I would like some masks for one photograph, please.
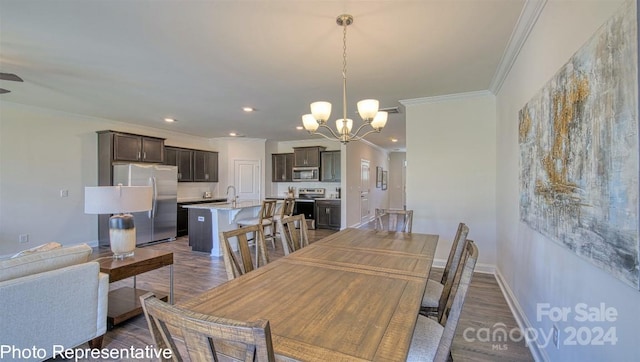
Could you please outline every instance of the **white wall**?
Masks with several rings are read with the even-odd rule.
[[[618,340],[615,346],[561,346],[558,350],[552,344],[538,351],[541,357],[557,361],[625,361],[636,360],[640,354],[640,339],[637,334],[640,323],[640,292],[624,284],[558,244],[531,230],[526,224],[519,222],[519,198],[518,181],[519,173],[518,112],[619,7],[621,1],[570,1],[552,0],[547,3],[501,89],[497,95],[497,187],[500,191],[497,196],[497,269],[524,317],[535,328],[548,332],[553,324],[546,316],[537,321],[536,307],[538,303],[547,303],[555,307],[567,307],[574,311],[577,303],[585,303],[589,306],[598,307],[602,303],[617,310],[619,316],[615,322],[601,323],[578,323],[570,315],[567,322],[557,322],[559,329],[601,326],[605,330],[614,327]],[[560,343],[568,336],[561,333]]]
[[[235,138],[230,137],[224,138],[211,139],[211,142],[219,153],[219,183],[217,196],[222,197],[226,196],[227,187],[235,184],[234,165],[236,160],[257,160],[260,164],[260,190],[261,198],[269,195],[266,185],[265,179],[267,170],[266,159],[266,139],[242,138]]]
[[[495,98],[488,92],[481,92],[403,102],[406,108],[407,164],[407,209],[414,210],[413,231],[440,234],[436,257],[436,264],[445,263],[459,222],[465,222],[470,229],[469,238],[477,243],[480,251],[478,263],[492,265],[496,263],[495,248],[496,143]]]
[[[52,241],[68,244],[97,242],[97,215],[84,215],[84,187],[97,185],[97,131],[109,129],[166,138],[166,144],[199,149],[217,151],[207,139],[151,128],[135,126],[123,123],[24,106],[0,100],[0,256]],[[29,234],[30,242],[23,244],[18,244],[19,234]],[[60,198],[60,192],[68,189],[68,197]]]
[[[388,208],[395,208],[402,209],[405,205],[404,194],[404,190],[406,182],[406,169],[405,165],[406,157],[406,152],[392,152],[388,155],[390,160],[389,167],[389,180],[388,184],[389,200]]]

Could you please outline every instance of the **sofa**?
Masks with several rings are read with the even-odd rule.
[[[108,275],[100,272],[99,263],[88,260],[93,250],[90,246],[84,244],[66,247],[59,247],[43,251],[36,250],[8,259],[0,260],[0,360],[42,360],[50,358],[61,349],[71,349],[88,341],[93,348],[101,348],[102,337],[106,331],[107,301],[109,288]]]

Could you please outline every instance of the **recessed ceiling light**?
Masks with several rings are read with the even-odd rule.
[[[244,107],[241,109],[245,112],[251,112],[255,111],[255,109],[251,107]]]
[[[304,129],[303,126],[297,126],[296,129],[299,130],[303,130]]]
[[[228,136],[236,137],[237,135],[237,133],[233,132],[232,132],[228,134],[230,135]]]
[[[165,118],[164,121],[170,123],[176,122],[176,120],[172,118]]]
[[[398,142],[398,139],[394,138],[391,138],[391,141],[395,143],[396,142]]]

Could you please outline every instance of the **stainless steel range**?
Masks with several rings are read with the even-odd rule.
[[[298,188],[298,198],[296,198],[294,209],[294,214],[304,214],[306,219],[308,220],[309,228],[315,229],[315,199],[325,197],[325,188]]]

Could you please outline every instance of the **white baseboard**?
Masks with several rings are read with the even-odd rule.
[[[474,272],[482,273],[487,274],[495,274],[496,269],[494,264],[489,264],[477,263],[475,267]],[[433,264],[432,262],[432,267],[444,269],[446,265],[447,260],[441,259],[434,259]]]
[[[504,279],[499,269],[495,268],[495,275],[497,282],[514,317],[520,329],[523,331],[533,327],[526,316],[512,291]],[[540,349],[537,343],[529,343],[528,346],[531,353],[535,361],[542,362],[550,361],[546,353],[543,349]]]

